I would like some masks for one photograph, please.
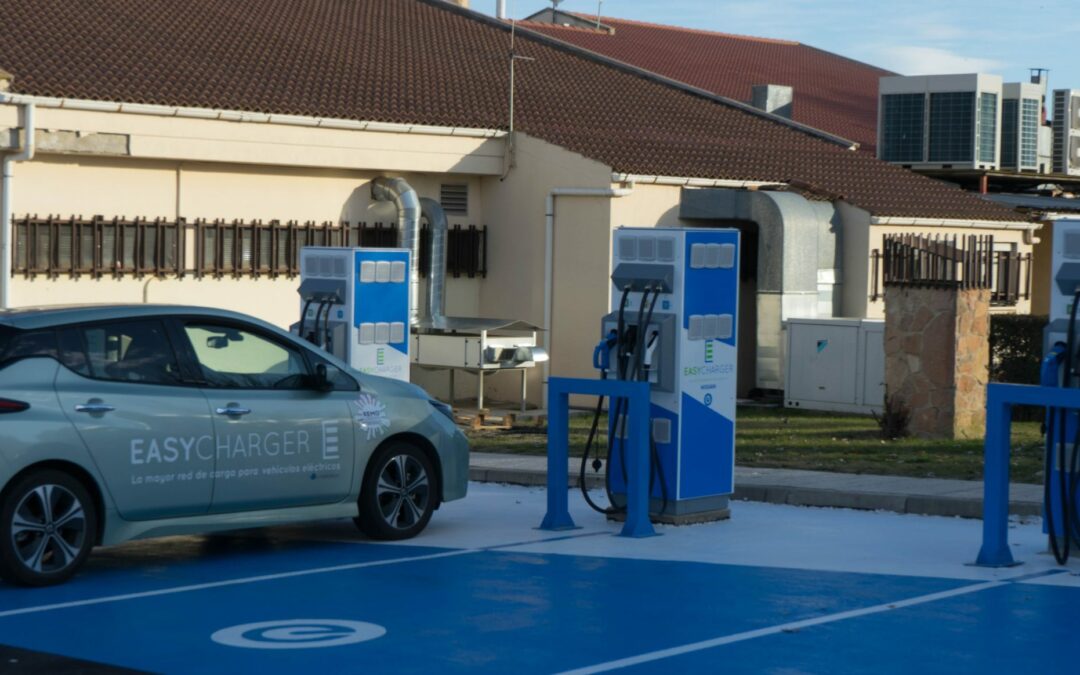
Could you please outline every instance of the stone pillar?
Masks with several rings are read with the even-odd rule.
[[[985,391],[988,380],[989,342],[989,289],[960,290],[956,288],[889,285],[885,291],[885,346],[887,394],[907,406],[911,413],[910,431],[913,435],[931,438],[981,438],[985,430]]]

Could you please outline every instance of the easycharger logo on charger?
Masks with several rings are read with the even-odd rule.
[[[383,627],[372,623],[348,620],[322,619],[294,619],[244,624],[221,629],[211,635],[211,640],[224,646],[253,649],[303,649],[335,647],[372,640],[383,636],[388,631]]]

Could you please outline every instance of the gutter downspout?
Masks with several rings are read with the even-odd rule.
[[[427,219],[431,234],[431,244],[428,277],[428,301],[427,318],[433,327],[439,327],[445,323],[445,287],[448,234],[448,224],[444,209],[439,202],[431,198],[421,197],[419,201],[422,216]]]
[[[419,322],[420,311],[419,302],[419,294],[420,274],[419,270],[420,252],[420,223],[421,211],[419,199],[414,189],[402,178],[379,177],[372,181],[372,196],[377,201],[388,201],[393,203],[397,210],[397,218],[399,246],[408,249],[411,255],[409,290],[410,308],[410,326],[416,326]]]
[[[554,234],[555,224],[555,198],[560,197],[600,197],[617,198],[630,195],[633,190],[633,184],[629,183],[627,187],[617,188],[552,188],[545,199],[545,252],[544,283],[544,310],[543,327],[545,331],[545,348],[551,355],[553,296]],[[547,405],[548,391],[548,382],[550,375],[550,358],[542,364],[542,406]]]
[[[35,108],[33,103],[22,103],[23,113],[23,139],[19,151],[15,153],[8,153],[3,156],[0,183],[0,309],[10,309],[10,289],[12,277],[12,207],[13,163],[32,160],[35,153]]]

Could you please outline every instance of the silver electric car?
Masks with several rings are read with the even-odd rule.
[[[60,583],[76,572],[95,544],[109,545],[136,538],[231,529],[326,518],[353,517],[363,532],[376,539],[403,539],[421,532],[440,503],[466,496],[469,448],[446,406],[413,385],[360,373],[297,337],[249,316],[210,308],[142,305],[39,308],[0,312],[0,578],[27,586]]]

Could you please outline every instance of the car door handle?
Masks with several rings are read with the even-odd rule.
[[[114,411],[115,407],[102,402],[91,401],[84,404],[78,404],[73,408],[76,412],[92,414],[101,414]]]
[[[215,409],[216,414],[228,416],[240,416],[252,413],[251,409],[232,404],[223,407],[219,407]]]

